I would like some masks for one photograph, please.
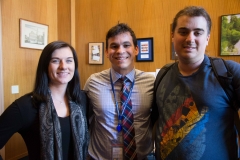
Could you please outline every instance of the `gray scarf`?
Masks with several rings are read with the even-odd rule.
[[[51,97],[49,92],[47,103],[42,103],[39,108],[40,133],[41,141],[41,159],[46,160],[61,160],[63,159],[62,154],[62,137],[60,123]],[[87,153],[87,149],[89,137],[87,129],[87,124],[86,115],[84,112],[83,106],[79,106],[79,105],[71,101],[69,102],[70,108],[70,118],[72,133],[74,148],[74,159],[77,160],[82,160],[86,159]]]

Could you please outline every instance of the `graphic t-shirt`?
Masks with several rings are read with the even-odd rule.
[[[228,98],[215,76],[213,71],[208,67],[211,67],[208,58],[205,58],[199,70],[195,73],[189,76],[183,76],[179,73],[177,63],[169,70],[162,80],[159,86],[156,94],[157,96],[157,104],[160,118],[158,120],[158,124],[156,134],[156,153],[157,159],[174,160],[206,160],[210,159],[213,160],[218,159],[216,160],[236,159],[237,153],[236,132],[234,126],[234,121],[233,117],[234,111],[229,104]]]

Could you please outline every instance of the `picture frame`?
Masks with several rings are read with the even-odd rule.
[[[89,45],[89,64],[104,64],[104,43],[102,42],[90,42]]]
[[[139,48],[139,52],[137,56],[136,57],[136,61],[139,62],[153,62],[154,58],[154,54],[153,45],[154,47],[153,41],[153,37],[148,37],[150,38],[141,38],[137,39],[137,44]]]
[[[37,49],[42,50],[48,43],[48,25],[44,24],[42,24],[38,23],[23,19],[21,19],[19,20],[20,26],[20,47],[24,48]]]
[[[239,28],[240,20],[240,13],[238,14],[233,14],[225,15],[221,16],[221,28],[220,47],[220,54],[221,56],[225,56],[240,55],[240,26]]]

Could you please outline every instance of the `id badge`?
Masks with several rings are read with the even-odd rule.
[[[112,143],[112,160],[123,160],[123,144],[121,131],[119,134],[118,132],[117,139],[118,140],[113,140]]]
[[[123,147],[121,146],[112,146],[112,160],[123,160]]]

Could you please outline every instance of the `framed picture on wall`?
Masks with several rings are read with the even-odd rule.
[[[139,48],[139,52],[137,56],[136,57],[136,61],[139,62],[147,62],[151,61],[151,63],[154,59],[153,48],[153,38],[151,37],[149,38],[141,38],[137,39],[137,44]]]
[[[30,21],[22,19],[20,19],[20,47],[27,48],[35,49],[39,49],[42,50],[48,43],[48,25],[37,23]]]
[[[233,14],[229,15],[225,15],[221,16],[221,36],[220,41],[221,39],[220,46],[221,46],[220,51],[220,55],[224,56],[235,55],[240,55],[240,14]]]
[[[94,43],[89,43],[89,64],[103,64],[104,62],[104,43],[102,42],[92,42]]]

